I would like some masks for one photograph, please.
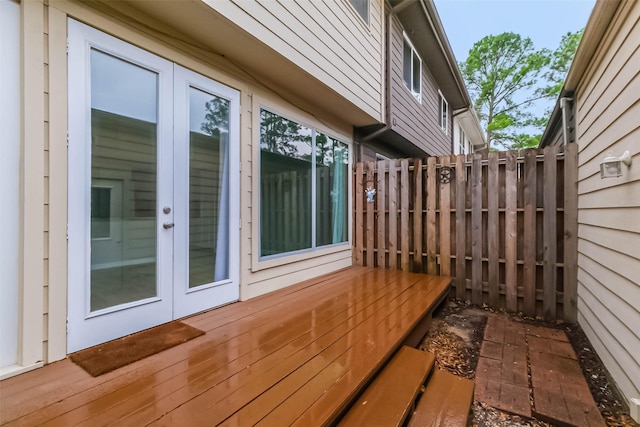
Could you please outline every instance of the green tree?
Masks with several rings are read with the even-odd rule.
[[[260,135],[260,147],[264,150],[293,157],[303,158],[304,154],[298,152],[297,144],[302,142],[311,147],[312,139],[308,129],[292,121],[265,110],[261,110],[260,115],[260,126],[261,130]]]
[[[557,49],[552,52],[549,65],[547,71],[544,76],[549,83],[543,90],[546,95],[553,99],[557,98],[560,94],[566,77],[584,32],[584,29],[574,32],[569,32],[562,36],[560,43]]]
[[[531,124],[535,118],[528,110],[532,103],[549,95],[539,88],[539,80],[544,77],[544,70],[550,62],[550,53],[547,49],[536,50],[531,40],[511,32],[507,32],[496,36],[491,35],[485,37],[473,45],[466,60],[460,64],[460,69],[473,99],[476,112],[485,130],[488,146],[500,145],[509,148],[523,128]]]

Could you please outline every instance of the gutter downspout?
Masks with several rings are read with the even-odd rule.
[[[387,17],[387,39],[386,54],[385,75],[386,79],[385,96],[385,110],[386,116],[385,125],[381,128],[359,140],[359,143],[368,141],[391,129],[392,126],[391,117],[391,48],[393,39],[392,26],[392,18],[399,12],[410,5],[411,0],[405,0],[393,7],[391,9]]]
[[[567,109],[567,102],[572,102],[574,98],[568,97],[562,97],[560,100],[560,106],[562,113],[562,126],[563,140],[563,144],[565,147],[568,143],[568,131],[567,126],[568,128]]]

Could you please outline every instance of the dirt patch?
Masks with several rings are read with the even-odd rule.
[[[488,314],[498,312],[487,308],[478,308],[454,299],[445,307],[435,314],[430,330],[421,343],[420,348],[436,354],[436,366],[458,376],[474,380]],[[586,337],[580,326],[561,323],[550,323],[520,315],[502,314],[516,321],[565,331],[575,351],[585,378],[597,405],[608,426],[613,427],[640,427],[629,416],[623,400],[611,381],[608,373]],[[473,417],[471,422],[472,426],[490,427],[525,426],[544,427],[553,425],[540,420],[514,415],[497,409],[483,403],[473,401]]]

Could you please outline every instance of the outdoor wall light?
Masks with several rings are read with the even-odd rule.
[[[608,178],[614,178],[619,177],[623,175],[622,170],[622,164],[624,163],[627,167],[631,167],[631,157],[629,152],[630,151],[626,150],[621,157],[614,157],[611,151],[608,152],[608,156],[602,161],[600,165],[600,169],[601,179]]]

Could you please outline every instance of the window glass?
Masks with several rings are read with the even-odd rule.
[[[354,8],[357,12],[368,25],[369,21],[369,0],[349,0],[349,2]]]
[[[229,101],[190,86],[189,91],[189,250],[189,289],[229,278],[228,263],[225,256],[229,251],[228,233],[229,195],[228,182],[225,186],[225,168],[229,168],[228,151],[229,123]]]
[[[260,113],[260,142],[261,160],[260,167],[261,195],[261,247],[260,256],[266,256],[312,248],[312,130],[286,118],[262,109]]]
[[[341,141],[261,108],[260,116],[260,256],[264,257],[324,246],[348,241],[348,203],[349,191],[348,182],[349,146]]]
[[[440,111],[440,126],[445,133],[449,132],[448,131],[448,104],[446,100],[441,93],[439,93],[439,97],[440,103],[439,101]]]
[[[405,35],[403,42],[403,79],[407,87],[412,93],[415,98],[420,102],[421,100],[421,60],[417,53]]]
[[[152,297],[157,295],[156,282],[156,243],[157,143],[158,75],[154,72],[92,48],[91,53],[91,177],[92,181],[91,202],[91,311]]]
[[[316,136],[316,240],[317,246],[339,243],[347,241],[348,190],[348,145],[319,132]]]
[[[408,88],[412,88],[412,48],[405,38],[403,48],[403,79]]]

